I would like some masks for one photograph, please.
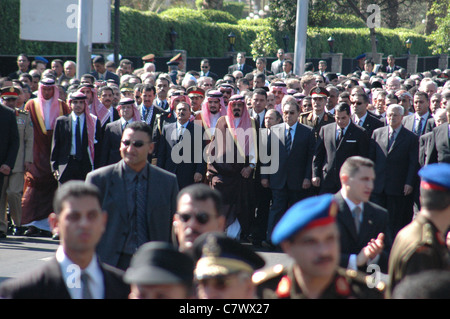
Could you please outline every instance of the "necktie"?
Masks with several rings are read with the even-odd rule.
[[[390,150],[395,139],[395,131],[392,131],[389,135],[388,146],[388,150]]]
[[[314,124],[313,124],[315,128],[319,123],[319,117],[317,116],[314,120]]]
[[[288,131],[286,138],[285,145],[286,150],[288,154],[290,153],[292,141],[291,132],[292,128],[289,128]]]
[[[360,227],[360,219],[362,211],[360,207],[358,206],[356,206],[353,210],[353,214],[355,225],[357,232],[358,233],[359,233]]]
[[[125,130],[126,126],[127,128],[128,122],[125,122],[123,125],[123,130]]]
[[[338,136],[336,143],[337,142],[336,144],[339,145],[343,137],[343,131],[340,127],[338,130],[339,133]]]
[[[81,279],[82,287],[82,299],[93,299],[93,297],[89,288],[89,275],[84,271],[82,271],[80,278]]]
[[[262,126],[260,121],[260,117],[258,113],[256,116],[256,120],[259,125]]]
[[[138,247],[144,243],[148,241],[147,231],[146,210],[146,188],[144,184],[145,180],[143,176],[137,175],[136,178],[136,223],[137,241]]]
[[[421,135],[422,131],[422,118],[420,118],[417,120],[416,129],[416,135]]]
[[[81,127],[80,120],[79,116],[77,116],[76,125],[76,153],[75,157],[77,160],[81,160],[82,158],[82,152],[81,133]]]
[[[177,142],[180,142],[182,140],[183,136],[182,133],[183,135],[183,126],[180,125],[178,128],[177,137]]]

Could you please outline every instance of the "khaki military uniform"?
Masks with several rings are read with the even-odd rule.
[[[319,299],[383,299],[385,285],[382,281],[375,285],[371,277],[367,276],[363,273],[353,270],[349,270],[339,267],[336,272],[333,279],[328,287],[324,290]],[[295,278],[293,265],[287,268],[281,265],[277,265],[267,270],[256,272],[253,276],[253,281],[257,287],[257,293],[259,298],[266,299],[306,299],[308,298],[302,291]]]
[[[24,166],[25,162],[33,162],[33,129],[30,117],[27,111],[21,110],[16,108],[16,117],[20,140],[20,144],[18,153],[13,170],[9,176],[5,176],[1,192],[0,205],[0,231],[7,231],[6,207],[8,203],[10,215],[15,226],[21,226],[22,209],[21,204],[24,185]]]
[[[438,269],[445,270],[450,270],[450,257],[446,244],[441,238],[442,236],[434,224],[419,213],[419,215],[408,225],[400,231],[397,235],[391,250],[389,262],[389,286],[387,290],[387,297],[390,297],[396,284],[406,276],[426,270]]]
[[[312,127],[314,132],[315,140],[317,141],[321,127],[328,124],[335,122],[334,116],[331,113],[325,112],[321,120],[319,122],[317,116],[315,119],[314,116],[313,111],[308,111],[310,112],[305,112],[300,114],[299,121],[303,124]]]

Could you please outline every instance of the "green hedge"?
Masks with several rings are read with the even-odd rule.
[[[280,47],[284,47],[283,40],[284,33],[276,32],[270,25],[267,20],[254,21],[240,20],[236,23],[229,23],[235,21],[231,16],[223,12],[216,12],[177,8],[168,10],[159,14],[148,12],[143,12],[126,7],[122,7],[120,21],[120,55],[125,56],[139,56],[152,53],[158,56],[170,46],[168,34],[172,28],[179,34],[175,45],[177,49],[187,50],[188,56],[197,57],[221,57],[228,48],[227,35],[232,31],[236,36],[235,50],[244,51],[249,55],[251,51],[250,45],[260,31],[269,33],[276,41]],[[0,12],[4,13],[0,22],[0,54],[7,55],[16,55],[21,52],[25,52],[30,55],[76,55],[76,43],[67,43],[24,41],[19,39],[20,10],[19,6],[20,0],[0,0]],[[369,32],[368,28],[308,28],[307,51],[307,57],[320,57],[322,52],[329,52],[327,40],[332,35],[335,40],[335,52],[343,52],[345,57],[354,57],[363,52],[371,52]],[[432,55],[429,47],[432,43],[426,37],[404,29],[389,30],[385,29],[377,29],[378,52],[400,56],[406,52],[404,42],[409,38],[414,42],[410,53],[422,56]],[[290,34],[289,51],[293,51],[295,34]],[[113,25],[114,8],[111,19]],[[111,43],[108,47],[113,48]]]

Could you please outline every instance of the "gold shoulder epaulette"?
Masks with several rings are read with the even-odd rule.
[[[252,280],[255,285],[258,285],[263,283],[269,280],[281,275],[285,273],[285,268],[286,267],[281,264],[279,264],[275,265],[275,266],[255,272],[252,277]]]

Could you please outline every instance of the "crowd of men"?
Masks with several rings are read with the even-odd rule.
[[[0,239],[9,236],[51,237],[61,243],[54,261],[38,272],[7,283],[0,290],[0,297],[15,298],[194,298],[382,298],[390,295],[405,276],[433,269],[444,270],[450,266],[446,240],[450,222],[449,132],[450,112],[450,70],[435,70],[414,74],[396,66],[391,55],[385,68],[364,57],[358,57],[359,66],[353,73],[345,75],[328,72],[326,62],[320,61],[317,68],[308,62],[302,75],[293,74],[293,64],[280,49],[269,71],[265,58],[258,58],[255,69],[248,66],[242,52],[223,78],[218,77],[208,59],[201,60],[200,71],[182,71],[184,62],[179,54],[169,61],[167,72],[156,70],[152,54],[142,58],[144,66],[136,70],[130,60],[122,59],[117,66],[100,55],[92,59],[92,72],[75,77],[75,61],[50,61],[37,56],[32,63],[25,53],[18,56],[17,71],[0,79],[1,105],[0,181],[2,188],[0,203]],[[276,267],[263,272],[264,260],[248,246],[286,252],[295,261],[291,268]],[[78,265],[80,285],[69,287],[60,280],[71,274],[54,270],[72,264]],[[369,285],[365,274],[373,265],[388,278]],[[405,250],[412,259],[405,261]]]

